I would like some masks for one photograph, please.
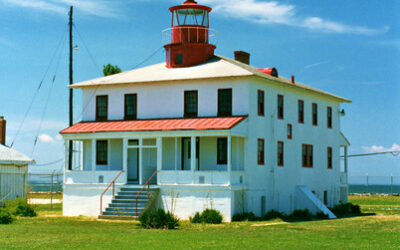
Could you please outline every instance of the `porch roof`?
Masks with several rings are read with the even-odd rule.
[[[213,117],[191,118],[177,118],[155,119],[138,120],[128,121],[115,121],[93,122],[81,122],[74,125],[61,131],[60,134],[74,134],[89,133],[112,132],[124,132],[159,131],[197,130],[222,130],[231,129],[245,119],[248,116],[235,116],[233,117]]]

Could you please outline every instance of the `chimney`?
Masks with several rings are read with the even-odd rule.
[[[0,116],[0,144],[1,144],[5,145],[6,143],[6,121],[3,116]]]
[[[250,63],[250,54],[246,52],[242,51],[234,51],[235,59],[235,60],[243,63],[249,65]]]
[[[292,84],[295,84],[295,76],[293,75],[292,74],[291,79]]]

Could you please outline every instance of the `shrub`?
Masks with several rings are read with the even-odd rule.
[[[168,212],[167,213],[162,209],[160,208],[156,210],[147,210],[142,213],[139,218],[142,227],[147,228],[157,228],[170,229],[174,229],[178,227],[179,225],[179,219],[175,217],[172,213]]]
[[[305,210],[295,210],[289,215],[285,217],[286,219],[291,220],[312,220],[313,216],[309,211],[308,209],[303,209]]]
[[[349,216],[358,215],[362,214],[359,206],[358,205],[354,205],[351,203],[343,203],[336,205],[330,209],[337,217],[344,217]]]
[[[25,198],[18,198],[14,200],[10,200],[5,203],[5,207],[12,215],[26,217],[34,217],[37,215],[33,207],[28,204],[27,203]]]
[[[274,210],[270,210],[270,211],[266,213],[263,217],[263,220],[269,220],[278,218],[282,218],[285,216],[282,213]]]
[[[0,224],[8,224],[12,223],[14,219],[13,218],[10,212],[7,210],[3,208],[0,208]]]
[[[322,212],[317,212],[319,213],[316,213],[315,217],[318,219],[327,219],[330,217],[328,215]]]
[[[192,223],[203,223],[214,224],[218,224],[222,223],[223,217],[220,212],[214,209],[205,209],[201,214],[198,212],[196,213],[194,217],[191,217],[189,218]]]

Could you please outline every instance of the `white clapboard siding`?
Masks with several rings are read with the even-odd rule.
[[[18,197],[25,197],[25,193],[27,180],[27,172],[28,168],[27,165],[22,166],[10,165],[0,165],[0,201],[4,199],[14,199]]]

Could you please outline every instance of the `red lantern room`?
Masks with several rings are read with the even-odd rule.
[[[209,14],[212,10],[210,7],[197,4],[194,0],[187,0],[182,5],[174,6],[169,9],[172,13],[172,28],[163,31],[163,38],[167,37],[169,44],[165,45],[166,53],[166,64],[168,68],[183,67],[187,67],[200,64],[205,62],[213,57],[216,46],[209,43],[210,36],[215,36],[214,31],[209,29]]]

